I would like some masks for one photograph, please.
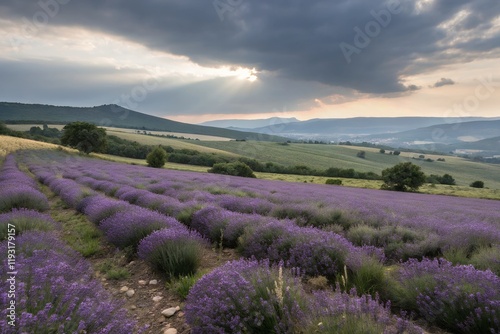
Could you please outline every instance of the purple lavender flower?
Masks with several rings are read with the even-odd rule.
[[[472,266],[454,266],[449,262],[443,259],[430,260],[426,259],[419,261],[412,259],[402,264],[396,279],[400,287],[407,294],[398,294],[395,301],[408,309],[417,311],[429,322],[454,332],[498,332],[500,328],[500,278],[490,271],[483,271],[477,270]],[[410,296],[411,298],[406,297],[401,299],[401,296]]]
[[[50,231],[60,226],[56,224],[50,216],[34,210],[24,209],[13,209],[11,212],[0,214],[0,240],[4,240],[7,239],[9,224],[14,226],[15,234],[17,235],[29,230]]]
[[[136,207],[131,210],[120,211],[105,219],[101,222],[100,227],[103,231],[108,241],[121,248],[129,246],[136,248],[140,240],[155,231],[164,228],[178,228],[183,226],[178,221],[173,218],[165,216],[159,213],[138,207]]]
[[[54,235],[37,232],[27,232],[16,240],[20,251],[16,260],[16,306],[17,316],[15,328],[7,324],[8,304],[12,300],[8,297],[9,285],[7,271],[0,272],[0,317],[0,333],[31,333],[40,332],[75,333],[79,332],[98,333],[131,333],[135,327],[135,321],[125,320],[126,312],[118,302],[113,300],[112,296],[103,289],[99,282],[92,280],[92,271],[89,264],[68,247],[59,242]],[[5,242],[0,244],[0,249],[4,250],[7,246]],[[3,260],[2,266],[7,266],[7,261]]]
[[[241,260],[227,263],[204,276],[192,287],[186,302],[186,319],[192,329],[193,334],[202,333],[290,333],[299,327],[299,322],[304,320],[308,299],[303,290],[299,280],[291,276],[288,272],[284,272],[275,267],[270,267],[268,262],[262,262]]]
[[[166,228],[154,232],[142,239],[138,247],[138,254],[139,258],[145,259],[158,271],[165,274],[169,278],[190,275],[195,273],[201,261],[202,245],[207,245],[207,242],[197,233],[188,231],[186,228]]]

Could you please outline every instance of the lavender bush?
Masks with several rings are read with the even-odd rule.
[[[500,331],[500,278],[490,271],[483,271],[477,270],[472,266],[454,266],[449,262],[443,259],[435,260],[425,259],[420,262],[412,259],[402,265],[394,280],[395,288],[391,290],[393,299],[396,304],[408,310],[416,311],[428,321],[452,332],[471,333],[496,333]]]
[[[166,275],[168,279],[177,278],[177,277],[191,275],[195,273],[201,261],[202,251],[202,245],[206,243],[197,233],[190,232],[186,229],[176,228],[169,228],[156,231],[142,239],[138,247],[138,257],[148,261],[154,269]]]
[[[177,220],[149,210],[136,207],[131,210],[124,211],[120,211],[105,219],[101,222],[100,227],[103,231],[108,241],[118,247],[122,248],[129,247],[136,248],[140,240],[157,230],[164,228],[173,228],[182,226]]]
[[[191,289],[186,302],[186,319],[192,329],[192,334],[201,333],[291,333],[296,331],[300,322],[304,319],[308,302],[299,280],[280,268],[270,266],[268,262],[262,262],[241,260],[228,263],[201,278]]]
[[[118,212],[130,209],[130,205],[126,202],[116,200],[100,195],[90,197],[89,201],[83,210],[83,212],[87,217],[91,221],[96,224],[100,224],[101,221],[109,217]]]
[[[8,277],[6,272],[0,273],[1,278],[0,285],[0,332],[8,334],[14,333],[130,333],[134,331],[136,325],[135,321],[126,320],[126,312],[102,287],[97,281],[91,279],[92,272],[89,265],[73,251],[66,246],[62,245],[54,235],[37,232],[27,232],[23,235],[18,237],[16,241],[21,251],[16,260],[17,273],[16,278],[16,326],[12,327],[7,322],[9,313],[7,307],[10,300],[8,295],[9,285]],[[7,246],[5,242],[0,244],[0,249],[4,250]],[[2,265],[7,266],[6,259]]]
[[[8,213],[0,214],[0,241],[7,239],[9,224],[12,225],[16,235],[18,235],[30,230],[48,231],[59,227],[49,215],[41,213],[37,211],[26,209],[14,209]]]
[[[385,305],[381,304],[377,297],[373,298],[370,296],[358,296],[354,289],[349,293],[334,293],[327,291],[314,292],[314,299],[310,308],[313,314],[311,322],[304,331],[306,333],[337,333],[341,334],[362,333],[366,334],[391,333],[424,333],[422,329],[412,324],[407,320],[392,315],[390,311],[390,304]]]

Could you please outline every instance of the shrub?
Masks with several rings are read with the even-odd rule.
[[[176,278],[181,276],[192,275],[195,273],[201,261],[202,247],[203,240],[200,236],[186,229],[174,228],[167,228],[152,233],[141,241],[138,248],[138,254],[139,258],[145,259],[152,265],[154,269],[166,275],[168,279]]]
[[[384,306],[377,298],[373,298],[369,296],[357,296],[355,289],[348,293],[344,293],[324,291],[319,291],[314,293],[314,301],[310,307],[312,315],[310,323],[305,328],[304,333],[338,333],[343,334],[360,333],[367,334],[390,333],[405,333],[409,334],[422,333],[422,329],[412,324],[408,321],[391,314],[389,304]]]
[[[82,332],[91,333],[132,333],[137,322],[127,319],[126,310],[121,308],[121,303],[117,302],[98,282],[92,279],[92,271],[89,265],[70,248],[62,243],[53,235],[37,232],[27,232],[15,240],[19,251],[16,255],[16,280],[22,283],[16,284],[16,327],[7,324],[8,304],[7,291],[9,291],[9,277],[6,271],[0,272],[0,290],[2,294],[0,301],[0,332],[8,334],[15,333],[78,333]],[[1,252],[7,255],[7,243],[3,241],[0,245]],[[6,258],[1,265],[7,267]]]
[[[342,180],[338,179],[327,179],[325,182],[325,184],[334,185],[342,185]]]
[[[425,174],[421,170],[419,166],[415,165],[410,162],[406,162],[404,163],[400,163],[391,168],[386,169],[382,171],[382,177],[384,181],[382,188],[383,189],[401,191],[416,191],[420,186],[424,184],[425,180]]]
[[[91,197],[90,201],[84,209],[83,212],[92,223],[99,224],[103,220],[107,218],[120,211],[130,209],[130,206],[127,202],[116,200],[99,195]]]
[[[470,184],[470,187],[477,188],[484,188],[484,182],[482,181],[475,181]]]
[[[177,220],[152,211],[140,208],[132,210],[120,211],[101,222],[100,227],[103,231],[108,241],[120,248],[132,247],[133,250],[135,250],[140,240],[157,230],[182,226]]]
[[[360,158],[365,159],[366,157],[366,152],[364,151],[358,151],[356,155],[359,159]]]
[[[147,155],[146,160],[148,164],[148,166],[156,168],[160,168],[164,166],[167,160],[167,154],[165,150],[160,146],[159,146],[154,149]]]
[[[5,212],[10,211],[13,209],[18,209],[22,208],[35,210],[40,211],[46,211],[49,207],[48,201],[45,195],[39,191],[29,186],[22,184],[14,186],[1,187],[0,192],[0,212]]]
[[[57,225],[49,215],[43,214],[33,210],[23,209],[15,209],[8,213],[0,214],[0,241],[7,239],[9,229],[13,230],[16,236],[30,230],[47,231],[55,229]]]
[[[379,153],[384,154],[385,154],[386,150],[385,152],[385,149],[381,149],[380,148]]]
[[[399,306],[412,311],[416,311],[429,322],[452,332],[471,333],[493,333],[500,331],[500,289],[500,278],[490,271],[480,271],[471,266],[454,266],[444,259],[434,260],[425,259],[420,262],[412,259],[402,265],[396,276],[391,288],[392,300]]]
[[[257,178],[253,172],[249,166],[242,162],[238,161],[237,162],[225,163],[218,163],[214,164],[212,168],[207,171],[210,173],[220,174],[244,177]]]
[[[288,333],[297,332],[299,322],[304,320],[307,302],[307,298],[298,279],[280,268],[270,266],[268,262],[262,262],[241,260],[227,263],[201,278],[191,289],[186,302],[186,319],[192,330],[193,334],[206,333]]]

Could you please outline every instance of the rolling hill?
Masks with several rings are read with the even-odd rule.
[[[105,105],[93,107],[74,107],[0,102],[0,120],[7,123],[11,122],[18,123],[33,123],[64,124],[76,121],[83,121],[93,123],[102,126],[162,131],[166,131],[216,136],[234,139],[248,139],[266,141],[284,141],[286,138],[270,135],[247,132],[183,123],[149,115],[134,111],[115,105]]]
[[[336,119],[314,119],[284,124],[277,126],[269,126],[250,129],[255,132],[278,135],[300,139],[314,139],[331,140],[348,139],[356,136],[367,135],[397,133],[441,124],[445,122],[450,123],[457,123],[467,121],[471,121],[484,120],[484,118],[477,117],[463,118],[420,117],[357,117],[359,118]]]
[[[397,133],[373,135],[361,137],[361,139],[372,141],[375,140],[383,141],[386,145],[398,145],[405,146],[412,145],[413,142],[428,142],[444,144],[453,144],[465,142],[476,142],[485,139],[500,136],[500,120],[484,120],[480,121],[474,121],[451,124],[440,124]]]
[[[238,119],[216,120],[201,123],[200,125],[217,127],[226,128],[241,129],[245,129],[245,131],[251,131],[251,129],[269,126],[285,124],[289,123],[300,122],[295,118],[291,118],[271,117],[273,118],[259,119],[250,119],[252,120]]]

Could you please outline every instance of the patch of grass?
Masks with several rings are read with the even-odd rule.
[[[50,213],[55,221],[60,222],[62,226],[62,239],[70,245],[74,249],[79,252],[85,257],[90,257],[102,252],[102,234],[93,223],[90,222],[84,215],[77,213],[73,210],[64,209],[64,203],[59,199],[57,199],[50,211]]]
[[[197,272],[197,273],[185,276],[181,276],[166,283],[167,287],[172,290],[183,300],[185,300],[191,288],[204,274],[203,272]]]
[[[116,258],[107,259],[96,267],[100,273],[105,275],[106,279],[115,280],[122,280],[127,278],[131,275],[127,268],[124,267]]]

